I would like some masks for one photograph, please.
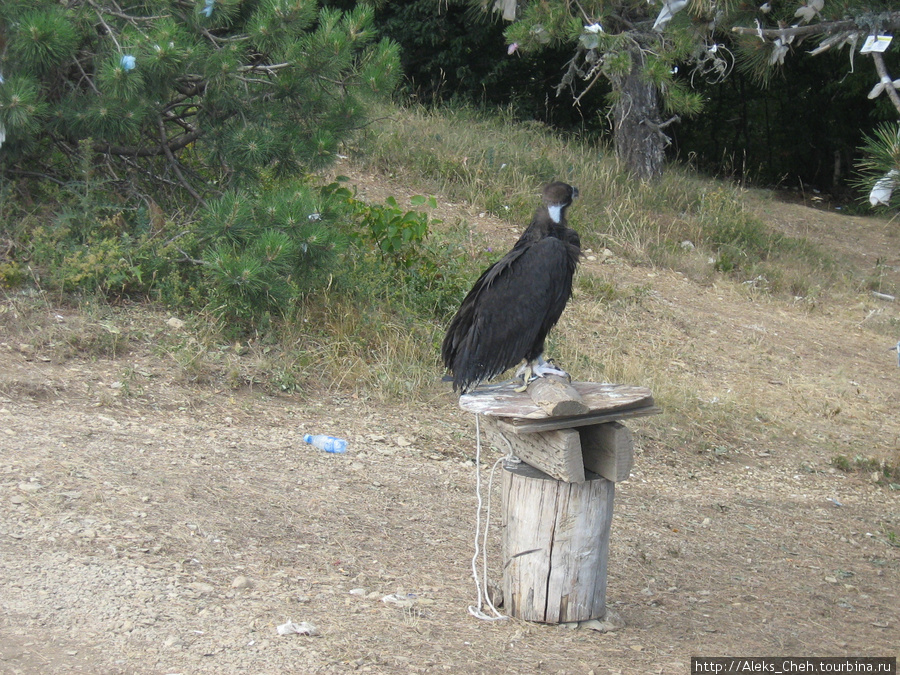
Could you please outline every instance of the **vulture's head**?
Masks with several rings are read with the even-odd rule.
[[[542,199],[547,208],[551,218],[557,224],[561,222],[565,210],[579,194],[577,188],[562,182],[556,181],[546,186],[543,191]]]

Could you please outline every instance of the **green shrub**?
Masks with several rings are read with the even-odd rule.
[[[283,317],[333,264],[338,254],[347,247],[347,239],[334,219],[323,215],[322,201],[334,198],[297,182],[253,196],[243,191],[230,191],[200,210],[198,231],[202,246],[202,275],[209,288],[210,309],[234,330],[262,330],[274,316]]]

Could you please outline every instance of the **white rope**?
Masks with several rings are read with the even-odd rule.
[[[477,592],[478,602],[477,606],[469,606],[468,610],[471,615],[482,620],[491,621],[505,620],[510,617],[501,614],[495,607],[491,601],[487,589],[488,584],[487,567],[487,545],[490,522],[490,512],[493,480],[496,467],[505,460],[518,461],[513,455],[512,447],[508,440],[503,436],[509,448],[508,455],[497,460],[493,465],[489,475],[487,505],[485,512],[485,526],[482,540],[480,544],[478,539],[482,538],[481,531],[482,498],[481,493],[481,447],[480,414],[476,413],[476,459],[475,463],[477,508],[476,516],[475,551],[472,560],[472,570]],[[479,554],[482,559],[482,571],[483,581],[479,581],[478,564]],[[485,602],[495,616],[490,616],[482,611]]]

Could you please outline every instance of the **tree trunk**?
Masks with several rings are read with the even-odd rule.
[[[623,77],[611,78],[617,101],[613,107],[614,140],[617,158],[634,176],[642,180],[651,180],[660,177],[663,169],[664,149],[669,139],[663,134],[657,88],[643,77],[644,58],[640,48],[631,52],[632,66],[630,72]]]

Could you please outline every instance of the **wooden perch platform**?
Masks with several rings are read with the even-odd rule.
[[[516,391],[518,381],[486,386],[459,397],[460,407],[484,417],[482,426],[491,444],[518,457],[523,463],[506,463],[503,474],[504,596],[508,613],[519,619],[551,623],[584,621],[605,616],[607,564],[615,483],[628,479],[633,463],[633,437],[620,420],[659,413],[648,388],[623,385],[570,382],[554,375],[532,381],[525,391]]]
[[[606,613],[607,564],[615,484],[594,474],[588,474],[588,480],[578,484],[559,481],[526,464],[503,466],[503,555],[505,562],[503,585],[505,608],[511,615],[523,620],[547,623],[566,623],[602,618]]]
[[[577,483],[585,482],[585,468],[615,482],[627,479],[633,464],[633,445],[631,433],[619,420],[659,413],[649,389],[636,386],[577,382],[570,384],[559,378],[540,378],[529,384],[527,392],[517,392],[515,381],[481,388],[460,398],[460,406],[465,410],[483,415],[485,432],[491,444],[504,451],[511,449],[517,457],[558,480]],[[548,409],[565,413],[552,415]],[[568,392],[574,398],[568,399],[562,397]]]
[[[460,396],[459,403],[461,408],[467,411],[501,419],[506,429],[515,433],[526,433],[609,422],[630,417],[655,414],[661,412],[654,404],[651,391],[647,388],[627,385],[576,382],[569,385],[588,409],[584,413],[554,416],[530,396],[536,382],[530,383],[528,392],[516,392],[517,381],[511,381],[500,384],[481,387],[473,392]]]

